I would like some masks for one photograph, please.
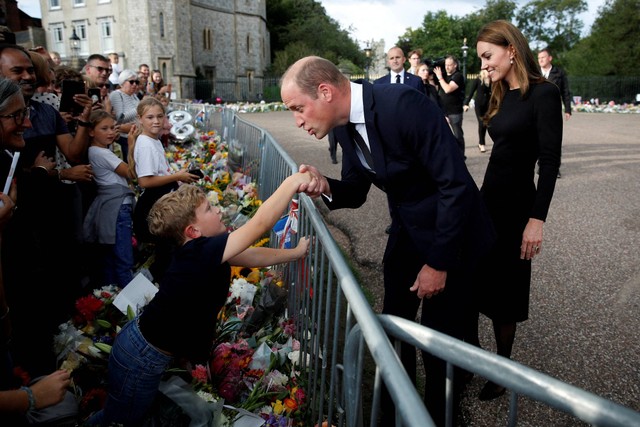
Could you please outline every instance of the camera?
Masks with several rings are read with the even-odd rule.
[[[425,59],[424,62],[428,65],[429,69],[429,74],[437,86],[438,82],[438,79],[434,71],[435,66],[436,67],[440,67],[443,71],[443,78],[446,74],[445,67],[445,60],[446,59],[443,57],[432,59]]]
[[[430,60],[425,60],[431,71],[434,67],[439,67],[443,69],[445,68],[445,58],[443,57],[439,57],[441,58],[437,58]]]

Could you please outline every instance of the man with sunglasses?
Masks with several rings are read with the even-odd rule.
[[[32,100],[37,83],[34,66],[28,53],[21,46],[2,44],[0,48],[0,75],[19,84],[26,104],[30,108],[29,117],[32,127],[23,131],[25,146],[22,150],[16,171],[18,198],[18,208],[2,238],[5,291],[11,300],[11,313],[14,324],[13,350],[16,363],[28,371],[32,378],[52,372],[56,367],[56,359],[51,346],[51,339],[58,329],[58,325],[68,317],[81,288],[78,265],[80,250],[77,218],[74,204],[77,200],[72,187],[61,183],[61,179],[91,179],[91,168],[80,168],[82,176],[70,177],[68,170],[58,171],[54,159],[56,146],[72,164],[84,163],[89,141],[88,123],[91,111],[91,101],[86,94],[75,95],[74,100],[83,106],[82,114],[76,117],[80,126],[74,137],[70,132],[65,121],[53,106]],[[32,322],[34,314],[43,320],[37,328],[28,327]],[[24,120],[21,114],[16,120]]]
[[[89,87],[101,87],[105,85],[110,85],[109,77],[113,71],[109,60],[101,54],[93,54],[88,57],[84,70],[85,72],[85,78],[90,82]]]

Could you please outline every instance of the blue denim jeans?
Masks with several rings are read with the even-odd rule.
[[[116,284],[123,289],[133,278],[132,270],[134,265],[134,259],[132,241],[133,231],[132,208],[132,204],[122,204],[117,217],[115,243],[107,253],[105,261],[105,284]]]
[[[156,397],[162,377],[166,369],[172,361],[172,357],[160,351],[148,343],[142,335],[138,326],[138,318],[128,322],[117,335],[109,357],[108,374],[108,396],[103,410],[95,414],[87,420],[87,425],[102,425],[106,426],[113,422],[122,423],[126,425],[138,423],[143,419]]]

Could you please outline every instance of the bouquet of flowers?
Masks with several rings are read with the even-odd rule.
[[[209,367],[197,366],[191,373],[194,387],[202,398],[212,401],[224,400],[223,425],[233,426],[238,417],[254,416],[259,417],[265,426],[306,426],[307,402],[303,377],[300,370],[300,342],[293,336],[295,329],[292,320],[287,318],[285,311],[286,295],[281,279],[270,269],[246,269],[237,273],[231,285],[227,302],[219,314],[218,336]]]

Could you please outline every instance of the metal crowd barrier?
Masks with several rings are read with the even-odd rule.
[[[288,265],[283,271],[290,284],[288,314],[295,320],[297,336],[301,343],[302,365],[307,373],[306,384],[312,418],[315,425],[361,427],[368,422],[372,427],[376,425],[381,389],[383,382],[396,406],[396,426],[428,427],[434,424],[413,384],[406,374],[387,334],[397,341],[404,341],[447,361],[448,378],[447,382],[448,404],[447,426],[454,425],[451,418],[453,365],[458,366],[504,386],[512,391],[509,412],[509,425],[515,425],[518,417],[517,396],[526,396],[594,425],[618,427],[640,425],[640,413],[560,381],[520,364],[467,344],[412,322],[392,316],[375,314],[312,200],[302,193],[299,197],[298,236],[311,236],[314,240],[311,254],[302,261]],[[257,181],[260,197],[264,200],[272,194],[285,177],[297,170],[297,165],[267,132],[243,120],[233,110],[212,106],[205,118],[229,143],[238,167]],[[363,385],[365,378],[365,349],[374,365],[372,392],[365,393]],[[173,106],[184,110],[197,111],[208,107],[195,104]],[[277,241],[272,234],[272,246]]]

